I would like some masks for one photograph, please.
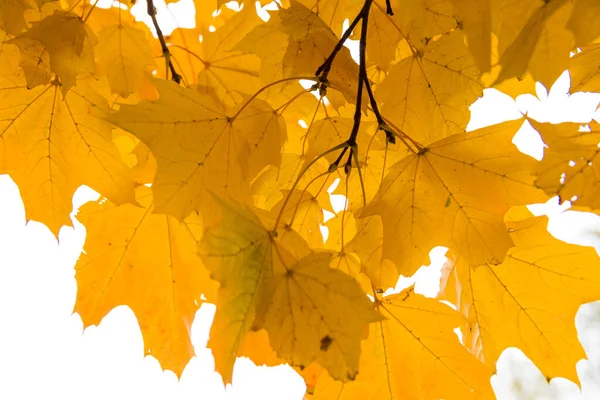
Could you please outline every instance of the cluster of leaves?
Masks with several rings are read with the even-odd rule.
[[[85,250],[76,266],[78,293],[75,308],[87,326],[98,323],[113,308],[124,303],[134,311],[143,333],[146,353],[155,356],[163,367],[180,374],[194,353],[190,340],[190,325],[202,300],[218,306],[209,339],[217,371],[230,383],[236,356],[247,356],[259,364],[291,364],[305,379],[309,394],[318,399],[382,398],[457,399],[494,397],[489,381],[500,353],[507,347],[519,347],[548,378],[562,376],[577,382],[575,363],[585,356],[574,327],[574,316],[580,304],[600,299],[600,261],[594,250],[561,242],[548,235],[545,217],[532,217],[524,206],[557,195],[591,211],[600,209],[599,126],[593,122],[585,132],[576,124],[551,125],[522,118],[466,133],[470,105],[492,85],[512,95],[530,92],[536,80],[548,86],[567,68],[571,72],[572,90],[600,91],[600,1],[593,0],[282,0],[265,23],[257,16],[254,1],[242,1],[243,9],[235,13],[219,2],[196,0],[196,27],[162,35],[151,0],[147,7],[158,37],[132,18],[125,4],[105,10],[80,0],[0,0],[0,173],[10,174],[19,186],[28,218],[42,222],[57,236],[61,226],[71,224],[72,195],[80,185],[87,185],[102,194],[102,200],[84,205],[77,217],[87,227]],[[429,250],[438,245],[449,247],[451,259],[444,269],[439,299],[424,298],[410,288],[389,297],[382,294],[427,261]],[[548,148],[541,162],[519,152],[511,141],[526,119],[541,135]],[[327,189],[339,177],[336,193],[347,196],[346,209],[324,223],[323,210],[333,211]],[[359,63],[354,62],[344,42],[359,40]],[[329,233],[326,242],[320,229],[325,223]],[[299,85],[302,80],[313,81],[308,90]],[[453,331],[458,326],[462,333],[462,344]]]

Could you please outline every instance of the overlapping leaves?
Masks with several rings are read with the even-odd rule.
[[[599,257],[590,249],[562,243],[548,235],[544,218],[533,218],[518,207],[556,195],[591,210],[599,210],[598,125],[531,123],[547,146],[542,162],[520,153],[511,142],[524,118],[466,133],[470,106],[491,82],[518,94],[532,78],[549,86],[566,67],[571,69],[573,90],[598,91],[600,79],[598,42],[600,10],[596,1],[416,0],[284,0],[263,23],[250,0],[236,13],[220,2],[196,1],[196,27],[153,38],[145,25],[136,22],[122,6],[100,11],[95,5],[71,2],[68,8],[53,1],[0,0],[0,172],[9,174],[19,184],[28,219],[43,221],[55,235],[70,221],[72,193],[83,184],[101,193],[103,200],[83,206],[77,217],[86,226],[88,238],[75,270],[79,288],[75,309],[86,325],[97,324],[115,306],[127,304],[138,318],[147,352],[179,375],[194,354],[190,339],[190,325],[202,300],[217,303],[209,344],[224,382],[230,382],[237,355],[270,365],[287,362],[299,371],[315,398],[415,398],[482,399],[494,397],[488,382],[500,353],[509,346],[520,347],[548,377],[563,376],[576,382],[575,363],[585,356],[577,339],[573,319],[579,305],[600,298]],[[402,275],[412,275],[436,245],[449,246],[453,261],[446,266],[440,296],[458,310],[406,290],[394,295],[382,295]],[[337,193],[346,196],[345,209],[326,221],[323,210],[333,212],[328,188],[339,178]],[[360,66],[338,39],[344,35],[359,42]],[[345,20],[357,21],[352,32],[341,28]],[[452,332],[459,326],[463,342]]]

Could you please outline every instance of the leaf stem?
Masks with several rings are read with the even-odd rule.
[[[289,81],[296,80],[308,80],[317,81],[316,77],[308,76],[303,76],[299,77],[293,77],[283,78],[272,82],[266,85],[253,94],[238,110],[230,119],[230,121],[235,120],[244,109],[261,93],[267,89],[278,84]]]
[[[88,20],[91,14],[94,10],[95,9],[97,4],[99,1],[100,0],[96,0],[92,6],[89,12],[88,13],[82,21],[84,24]]]
[[[161,29],[156,18],[157,11],[154,5],[153,0],[147,0],[147,13],[151,18],[159,40],[160,41],[162,53],[166,63],[167,69],[171,71],[171,79],[178,84],[181,82],[181,75],[178,74],[171,59],[171,55],[165,40]]]
[[[274,224],[273,230],[276,231],[282,216],[283,212],[287,205],[291,196],[291,194],[295,189],[303,175],[320,159],[333,152],[348,147],[348,142],[346,141],[322,153],[309,162],[300,172],[289,191],[285,198]],[[330,165],[329,171],[331,171],[331,167]]]

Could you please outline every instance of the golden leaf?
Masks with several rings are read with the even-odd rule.
[[[573,4],[573,9],[569,20],[567,26],[573,33],[575,37],[575,43],[578,47],[587,44],[600,36],[600,2],[593,0],[575,0]]]
[[[577,205],[600,209],[600,146],[600,125],[593,123],[591,132],[579,132],[580,124],[572,123],[565,123],[556,125],[529,120],[532,126],[541,134],[542,138],[548,147],[545,151],[544,158],[536,169],[536,185],[552,196],[557,195],[561,202],[571,200]]]
[[[39,71],[35,66],[38,60],[46,51],[49,59],[48,63],[50,71],[59,75],[64,93],[75,84],[77,75],[87,72],[95,73],[94,54],[93,49],[97,42],[96,36],[89,27],[84,24],[79,16],[70,12],[56,10],[53,14],[34,24],[30,29],[7,42],[16,44],[21,49],[21,65],[26,75],[38,76]],[[35,47],[35,53],[30,50]],[[32,77],[32,81],[38,81]]]
[[[347,275],[329,267],[331,256],[325,253],[309,255],[296,263],[279,269],[267,283],[268,288],[264,297],[257,323],[258,327],[268,331],[271,344],[279,356],[296,366],[308,366],[311,362],[316,361],[328,370],[330,375],[339,380],[353,380],[358,371],[361,333],[368,323],[380,320],[381,316],[374,310],[372,304],[354,280]]]
[[[385,320],[371,324],[368,339],[363,340],[361,354],[360,371],[355,381],[346,383],[334,382],[327,376],[322,377],[317,383],[314,400],[334,399],[345,400],[370,398],[389,399],[409,398],[414,399],[494,399],[490,383],[492,371],[473,357],[459,342],[453,331],[463,320],[462,316],[447,306],[433,299],[429,299],[414,293],[412,287],[398,294],[385,297],[379,301],[378,308]]]
[[[47,85],[30,90],[23,84],[0,84],[0,145],[3,156],[0,160],[0,172],[9,174],[19,186],[24,201],[27,218],[45,223],[56,236],[62,225],[71,225],[72,196],[80,185],[85,184],[100,192],[117,205],[135,201],[132,173],[121,160],[117,148],[113,143],[110,126],[97,117],[107,109],[106,101],[91,88],[82,85],[71,89],[64,97],[56,80]]]
[[[290,8],[282,9],[271,15],[271,19],[267,22],[258,26],[236,45],[234,49],[257,54],[261,59],[261,75],[265,81],[270,82],[276,79],[291,77],[309,76],[314,75],[316,70],[326,59],[337,43],[337,38],[325,23],[314,13],[297,1],[292,0]],[[352,59],[347,48],[342,48],[332,65],[328,78],[332,88],[342,93],[347,101],[354,102],[356,93],[358,68],[356,64]]]
[[[382,112],[404,132],[414,139],[425,145],[453,134],[463,132],[469,119],[469,113],[464,104],[469,104],[482,94],[483,85],[478,78],[478,69],[464,45],[464,35],[458,31],[443,36],[436,40],[432,40],[419,52],[398,62],[391,70],[376,92],[377,99],[383,103]]]
[[[522,78],[528,70],[536,81],[541,81],[548,89],[568,66],[569,60],[569,52],[574,48],[574,41],[572,33],[567,30],[566,24],[571,11],[571,2],[566,0],[558,0],[541,2],[525,1],[516,3],[509,0],[493,0],[492,16],[496,18],[497,32],[499,42],[500,62],[502,69],[496,83],[512,77]]]
[[[215,361],[215,368],[222,376],[224,383],[230,383],[235,360],[248,332],[253,328],[260,328],[254,324],[258,305],[267,280],[279,263],[294,259],[290,254],[283,261],[280,257],[285,250],[274,243],[271,233],[263,225],[260,219],[249,210],[235,204],[219,201],[223,218],[216,227],[205,230],[204,235],[199,245],[200,256],[211,273],[211,277],[220,283],[217,298],[217,311],[212,325],[208,347],[212,350]]]
[[[458,251],[473,264],[488,262],[494,264],[502,262],[505,253],[513,245],[503,223],[504,213],[513,205],[526,204],[544,200],[545,196],[533,185],[532,171],[536,162],[533,158],[520,153],[510,140],[524,121],[514,120],[464,134],[455,135],[433,144],[419,153],[408,156],[393,167],[381,186],[373,202],[364,211],[362,216],[381,215],[384,232],[383,257],[392,260],[404,276],[411,276],[422,264],[428,264],[428,252],[437,245],[448,246]]]
[[[250,175],[247,167],[253,152],[264,153],[262,140],[276,138],[278,142],[283,142],[277,136],[280,132],[285,138],[285,132],[278,131],[273,134],[270,130],[272,111],[266,112],[262,103],[237,113],[235,118],[228,116],[227,111],[210,96],[191,89],[181,88],[170,82],[154,80],[161,97],[155,101],[145,101],[134,106],[122,104],[118,113],[107,116],[111,122],[133,133],[149,147],[157,159],[157,175],[152,187],[154,194],[156,211],[170,214],[182,220],[194,210],[201,210],[205,219],[213,219],[214,199],[208,194],[209,190],[219,195],[235,199],[240,202],[250,202]],[[254,123],[268,131],[264,136],[257,135],[258,130]],[[269,149],[276,147],[276,143],[263,144]]]
[[[578,383],[575,365],[580,359],[585,358],[585,353],[578,340],[574,322],[576,312],[581,304],[600,299],[600,260],[593,248],[564,243],[552,237],[547,231],[547,217],[523,217],[529,212],[518,209],[507,214],[507,226],[516,245],[510,249],[501,265],[486,264],[471,268],[462,257],[446,266],[445,279],[456,282],[441,293],[441,298],[452,302],[469,320],[461,328],[465,343],[471,351],[492,368],[504,349],[510,347],[518,347],[534,362],[547,378],[561,376]]]
[[[152,49],[148,43],[145,32],[137,28],[120,23],[116,25],[109,25],[98,33],[98,44],[96,51],[99,62],[106,72],[112,92],[117,94],[124,98],[137,91],[141,86],[145,68],[155,64],[152,54]]]
[[[600,91],[600,44],[591,44],[591,45],[583,47],[581,52],[574,55],[570,62],[571,87],[570,89],[571,93],[582,91],[595,92]]]
[[[78,293],[74,311],[80,314],[85,326],[98,325],[107,312],[120,305],[128,305],[137,317],[144,338],[145,354],[151,354],[158,359],[163,368],[171,370],[180,376],[194,352],[190,336],[192,322],[201,301],[201,294],[208,301],[213,301],[217,284],[209,279],[208,273],[197,254],[197,243],[202,231],[201,218],[194,214],[181,223],[171,216],[151,214],[152,198],[150,189],[142,186],[136,190],[139,207],[128,204],[117,206],[106,201],[102,201],[84,205],[78,214],[78,220],[86,225],[87,237],[83,253],[76,266]]]

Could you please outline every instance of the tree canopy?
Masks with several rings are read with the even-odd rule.
[[[600,92],[600,1],[587,0],[281,0],[266,22],[258,16],[254,1],[240,1],[241,10],[231,10],[223,0],[195,0],[196,28],[162,32],[152,0],[147,3],[150,27],[133,19],[127,2],[104,9],[80,0],[0,0],[0,173],[7,174],[18,184],[28,219],[43,222],[56,236],[63,225],[71,225],[72,196],[84,184],[101,193],[101,200],[84,205],[76,216],[88,230],[84,250],[75,266],[78,291],[75,308],[86,326],[97,324],[114,306],[129,305],[138,319],[147,352],[157,358],[162,367],[180,375],[194,353],[190,340],[190,326],[202,301],[217,306],[208,344],[224,383],[231,383],[234,360],[242,355],[267,366],[288,363],[306,380],[308,396],[318,399],[494,399],[490,382],[499,356],[507,347],[519,347],[548,378],[563,377],[578,383],[575,365],[585,354],[575,331],[574,316],[581,304],[600,299],[600,259],[593,248],[564,243],[548,234],[546,217],[534,217],[524,206],[557,197],[589,212],[600,211],[600,124],[542,123],[527,116],[467,132],[471,104],[491,87],[513,96],[534,91],[536,81],[548,87],[567,69],[571,77],[571,91]],[[412,276],[436,245],[449,248],[437,299],[424,297],[411,288],[386,296],[401,275]],[[524,123],[533,126],[546,145],[542,161],[520,152],[511,141]],[[346,196],[345,210],[334,213],[327,189],[339,179],[335,193]],[[348,41],[357,40],[358,58],[353,60]],[[324,210],[335,214],[325,222]]]

